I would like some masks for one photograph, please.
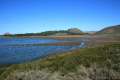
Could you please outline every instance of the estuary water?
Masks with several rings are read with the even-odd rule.
[[[16,46],[20,44],[20,45],[31,44],[36,44],[51,43],[62,42],[62,40],[49,39],[37,38],[0,38],[0,64],[13,64],[27,62],[35,59],[40,58],[44,56],[46,56],[54,53],[58,53],[71,50],[71,49],[75,49],[79,47],[81,47],[85,44],[83,43],[80,44],[82,45],[68,46],[51,46],[53,45],[49,46],[51,45],[47,46],[41,45],[37,46],[39,45],[27,46]]]

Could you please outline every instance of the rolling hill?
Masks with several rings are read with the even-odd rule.
[[[111,26],[103,29],[97,32],[96,34],[120,34],[120,25],[114,25],[116,26]]]

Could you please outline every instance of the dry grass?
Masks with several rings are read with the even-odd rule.
[[[90,48],[80,49],[70,52],[59,55],[53,56],[51,56],[47,58],[41,60],[35,61],[28,63],[21,64],[15,65],[13,65],[6,70],[0,77],[1,80],[5,80],[3,79],[10,80],[113,80],[117,79],[118,80],[120,79],[119,74],[120,76],[120,58],[119,60],[120,54],[120,44],[112,44],[110,45],[93,48]]]

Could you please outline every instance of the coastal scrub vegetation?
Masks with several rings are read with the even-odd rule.
[[[2,72],[0,76],[0,80],[37,80],[41,80],[42,78],[46,80],[56,80],[59,78],[59,80],[96,80],[113,80],[117,79],[118,80],[120,79],[119,74],[120,76],[120,43],[118,44],[112,44],[96,47],[90,48],[86,48],[74,50],[73,51],[61,54],[58,54],[53,56],[49,56],[45,58],[40,60],[34,61],[27,63],[19,64],[15,64],[8,67],[7,66],[7,70],[3,71]],[[52,76],[56,74],[57,77],[54,76]],[[52,78],[54,77],[54,79]],[[31,76],[33,77],[30,77]]]

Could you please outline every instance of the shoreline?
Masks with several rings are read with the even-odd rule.
[[[61,42],[49,43],[42,43],[30,44],[17,44],[5,45],[0,45],[3,46],[77,46],[81,44],[81,42],[77,42],[69,41],[64,41],[66,42]]]
[[[36,45],[40,46],[38,45],[52,46],[50,45],[57,46],[64,46],[75,45],[79,45],[82,40],[86,45],[86,46],[90,47],[96,45],[94,46],[99,45],[100,45],[108,43],[120,43],[120,36],[106,35],[66,35],[62,36],[25,36],[13,37],[9,37],[3,36],[3,38],[36,38],[51,39],[62,40],[66,42],[60,42],[52,43],[38,44],[32,44],[36,46]],[[29,47],[29,44],[25,44],[28,45]]]
[[[79,38],[84,36],[86,35],[66,35],[62,36],[2,36],[0,37],[7,38],[46,38],[59,39],[72,38]]]

